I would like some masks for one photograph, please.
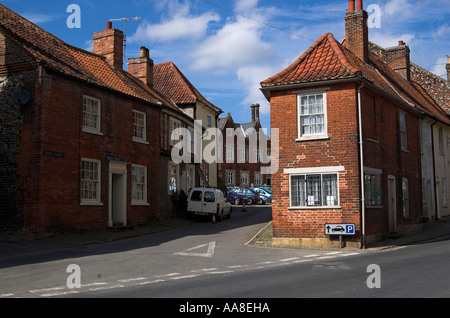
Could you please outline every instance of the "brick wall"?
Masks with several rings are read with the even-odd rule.
[[[324,229],[324,223],[355,223],[358,236],[360,232],[359,212],[360,208],[358,184],[359,180],[358,161],[356,92],[354,84],[344,84],[331,87],[327,93],[328,140],[297,141],[297,95],[291,91],[272,91],[271,96],[271,128],[278,128],[280,137],[279,162],[280,169],[272,177],[272,203],[274,236],[278,237],[325,238]],[[296,209],[289,209],[289,175],[282,172],[284,168],[326,167],[329,166],[344,166],[344,171],[339,172],[340,209],[310,209],[306,208]]]
[[[357,91],[356,83],[331,85],[326,94],[327,104],[328,140],[297,141],[297,95],[289,90],[271,92],[271,127],[279,129],[280,139],[280,169],[272,177],[272,187],[273,231],[274,237],[286,238],[329,239],[324,233],[324,223],[354,223],[356,227],[356,236],[347,239],[356,242],[362,236],[361,199],[358,132]],[[389,217],[388,178],[395,178],[396,210],[395,218],[396,229],[402,231],[419,224],[421,216],[421,177],[419,139],[419,118],[405,110],[407,124],[408,142],[408,151],[402,151],[400,147],[399,118],[400,108],[385,98],[366,89],[362,89],[361,94],[363,135],[364,167],[370,170],[381,171],[381,206],[365,208],[365,235],[374,240],[388,234],[390,230]],[[289,175],[282,170],[289,168],[329,167],[343,166],[345,170],[339,171],[339,192],[340,208],[291,208],[289,200]],[[409,178],[409,196],[410,216],[405,218],[402,213],[402,177]]]
[[[37,145],[35,157],[32,161],[25,191],[26,226],[32,231],[69,232],[83,230],[96,230],[106,228],[108,219],[109,193],[109,164],[111,160],[122,160],[126,163],[127,177],[126,201],[127,225],[138,225],[152,223],[158,216],[159,192],[159,166],[159,153],[160,143],[159,128],[153,129],[151,123],[159,122],[159,109],[122,96],[87,85],[67,80],[56,75],[46,74],[37,94],[41,96],[35,107],[37,115],[35,127],[23,127],[22,134],[36,134]],[[80,170],[82,157],[101,160],[101,205],[80,205]],[[101,100],[101,135],[82,132],[83,100],[84,94]],[[132,164],[147,166],[147,200],[149,205],[131,205]],[[147,144],[132,141],[133,124],[133,108],[146,113],[147,129]]]

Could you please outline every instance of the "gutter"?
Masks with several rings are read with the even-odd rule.
[[[361,197],[361,201],[360,199],[361,205],[361,238],[362,248],[365,249],[365,194],[364,183],[363,148],[362,125],[361,97],[361,89],[364,85],[364,82],[361,83],[357,90],[357,96],[358,118],[359,139],[360,165],[360,169]]]

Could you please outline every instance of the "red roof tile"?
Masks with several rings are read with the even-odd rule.
[[[178,110],[171,102],[159,93],[150,88],[138,79],[123,70],[118,69],[113,66],[103,57],[70,45],[32,23],[6,7],[0,4],[0,32],[4,34],[8,39],[15,42],[31,57],[38,62],[42,63],[46,68],[60,73],[104,88],[111,89],[123,94],[134,97],[153,104],[161,104]]]
[[[177,104],[191,104],[200,101],[212,109],[216,112],[221,113],[222,110],[208,101],[192,84],[177,67],[174,63],[170,62],[158,64],[154,65],[154,88],[169,98]]]
[[[309,48],[293,63],[288,68],[260,83],[264,91],[269,89],[286,85],[301,84],[311,82],[317,82],[328,80],[351,78],[363,78],[381,93],[400,102],[412,110],[435,118],[445,123],[450,124],[449,118],[446,114],[418,83],[415,82],[411,83],[407,81],[384,62],[381,58],[374,54],[370,53],[370,62],[367,63],[361,60],[352,52],[336,41],[331,33],[326,33],[320,38]]]
[[[263,87],[307,82],[311,81],[332,79],[350,77],[356,76],[359,70],[350,64],[342,50],[340,44],[336,41],[331,33],[326,33],[320,38],[309,48],[292,64],[287,68],[281,72],[267,79],[261,83]]]

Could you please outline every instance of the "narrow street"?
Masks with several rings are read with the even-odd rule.
[[[27,297],[38,298],[59,297],[194,298],[226,298],[345,297],[450,297],[450,281],[447,274],[450,258],[448,252],[449,239],[416,245],[380,250],[352,250],[346,249],[322,250],[262,248],[245,244],[271,219],[271,207],[261,207],[249,207],[245,213],[236,208],[231,218],[214,224],[200,219],[186,227],[171,231],[108,243],[82,246],[77,245],[37,242],[35,253],[5,257],[0,257],[1,297]],[[367,281],[370,274],[367,269],[370,263],[379,265],[381,272],[381,288],[368,288]],[[67,271],[70,264],[78,266],[81,274],[79,287],[69,288],[72,271]],[[2,248],[7,246],[4,242]]]

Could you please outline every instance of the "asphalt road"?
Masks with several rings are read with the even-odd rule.
[[[214,224],[200,220],[187,227],[162,233],[115,242],[84,246],[52,243],[52,246],[39,245],[34,253],[0,256],[0,298],[19,297],[45,298],[62,297],[93,298],[177,298],[177,308],[179,299],[206,299],[273,298],[293,298],[316,297],[322,298],[345,297],[377,297],[381,298],[400,297],[450,297],[450,259],[448,239],[385,250],[322,250],[259,248],[245,244],[271,219],[270,207],[260,208],[253,207],[244,212],[235,209],[231,218]],[[68,270],[72,263],[79,270]]]

